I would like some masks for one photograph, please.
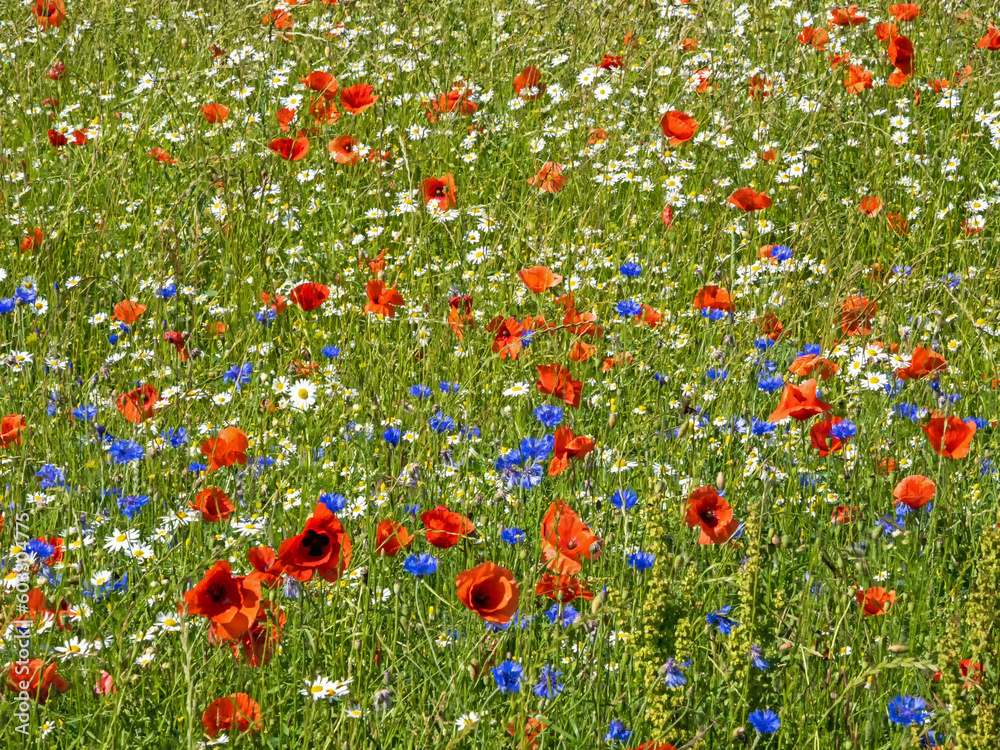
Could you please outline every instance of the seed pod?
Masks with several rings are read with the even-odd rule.
[[[890,653],[897,654],[905,653],[909,650],[907,645],[901,644],[894,644],[889,646]]]
[[[725,490],[726,486],[726,482],[724,474],[720,471],[717,475],[716,480],[716,488],[721,492]]]
[[[614,427],[617,422],[617,412],[611,412],[608,421],[609,427]]]

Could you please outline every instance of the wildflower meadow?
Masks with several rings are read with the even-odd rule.
[[[1000,254],[995,207],[1000,197],[1000,18],[988,3],[953,1],[838,6],[811,0],[510,0],[293,0],[238,3],[209,0],[11,0],[0,7],[0,512],[0,737],[4,748],[262,748],[490,750],[756,748],[855,750],[997,747],[1000,739],[1000,508],[996,429],[1000,408]]]

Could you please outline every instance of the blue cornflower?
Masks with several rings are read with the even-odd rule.
[[[485,622],[485,625],[488,630],[495,632],[501,632],[506,631],[512,627],[516,630],[523,630],[527,628],[533,618],[531,616],[523,615],[518,610],[507,623],[501,624],[489,622]]]
[[[396,446],[400,443],[401,437],[401,432],[399,428],[393,427],[389,427],[384,431],[383,436],[384,440],[391,445]]]
[[[417,398],[425,398],[431,396],[431,390],[427,385],[418,384],[411,387],[409,390],[410,395]]]
[[[508,528],[504,528],[501,532],[501,537],[504,542],[513,545],[517,544],[526,539],[526,534],[524,530],[516,527],[510,527]]]
[[[738,625],[739,622],[727,617],[733,606],[727,605],[716,611],[707,615],[706,620],[709,625],[716,627],[721,634],[725,635],[729,635],[734,627]]]
[[[631,737],[632,732],[625,727],[624,723],[618,720],[611,720],[608,733],[603,737],[607,741],[616,741],[625,742]]]
[[[163,299],[171,299],[177,294],[177,288],[174,283],[170,282],[157,291],[158,296]]]
[[[455,423],[451,417],[444,415],[434,415],[429,421],[431,429],[439,433],[447,433],[454,429]]]
[[[748,425],[745,419],[737,417],[732,419],[730,423],[732,428],[736,433],[741,434],[745,434],[748,430]]]
[[[784,379],[780,376],[774,376],[772,377],[764,377],[758,380],[758,388],[763,391],[770,393],[776,392],[784,387],[785,383]]]
[[[556,405],[546,405],[537,406],[533,413],[537,420],[546,428],[554,428],[562,422],[563,414],[563,409]]]
[[[340,348],[335,346],[329,345],[331,346],[326,346],[321,349],[321,353],[325,358],[330,359],[338,358],[341,352]]]
[[[563,627],[569,627],[573,622],[580,613],[572,606],[566,605],[563,610],[561,620]],[[560,619],[559,604],[553,604],[544,614],[551,624],[555,624]]]
[[[72,409],[72,416],[77,419],[88,421],[95,418],[97,416],[98,410],[96,407],[88,405],[82,405]]]
[[[655,554],[640,551],[636,551],[627,556],[627,564],[633,568],[640,572],[644,571],[652,567],[655,561]]]
[[[667,687],[672,689],[681,687],[686,684],[687,679],[682,669],[684,665],[671,658],[662,667],[665,683]]]
[[[642,268],[639,264],[632,262],[626,262],[620,266],[619,270],[622,275],[628,278],[635,278],[640,276],[642,272]]]
[[[546,665],[540,670],[538,683],[534,686],[533,691],[536,696],[549,699],[553,699],[564,689],[564,685],[558,682],[558,678],[564,673],[560,670],[556,670],[552,665]]]
[[[619,317],[634,317],[640,315],[643,308],[641,303],[633,300],[625,300],[617,303],[615,308],[619,315]]]
[[[770,255],[771,259],[783,262],[791,259],[793,255],[792,249],[783,245],[779,245],[779,246],[771,248]]]
[[[921,747],[928,748],[945,747],[946,740],[945,736],[935,731],[931,730],[921,738]]]
[[[539,439],[528,437],[522,439],[519,449],[522,460],[533,459],[537,461],[547,459],[554,449],[554,436],[547,435]]]
[[[775,345],[775,341],[768,337],[762,337],[755,339],[754,344],[755,348],[761,351],[765,351]]]
[[[115,464],[125,464],[142,459],[145,455],[145,451],[143,447],[134,441],[118,439],[114,441],[111,445],[109,452]]]
[[[501,693],[506,692],[519,693],[520,689],[520,683],[523,673],[523,666],[512,660],[507,660],[491,670],[497,687]]]
[[[427,553],[422,553],[418,555],[412,554],[404,561],[402,566],[404,570],[414,576],[419,577],[428,576],[436,572],[438,565],[438,559]]]
[[[894,266],[891,273],[895,276],[901,276],[904,278],[911,276],[912,272],[912,267],[908,265],[904,265],[900,266]]]
[[[766,709],[752,712],[748,717],[748,721],[760,734],[770,734],[778,731],[781,725],[780,717],[774,712]]]
[[[61,487],[65,485],[65,470],[53,464],[44,464],[35,475],[41,479],[40,484],[41,488],[46,489],[56,487]]]
[[[753,434],[758,436],[769,435],[776,429],[777,425],[771,422],[757,419],[758,418],[753,418],[751,426],[751,430]]]
[[[822,347],[818,344],[807,344],[797,353],[796,358],[807,356],[819,356],[822,352]]]
[[[706,377],[712,381],[723,380],[723,381],[727,379],[729,374],[728,370],[724,370],[712,367],[706,371]]]
[[[909,403],[901,403],[896,405],[895,412],[898,416],[903,417],[915,422],[920,420],[922,416],[920,407]]]
[[[228,369],[224,374],[224,381],[234,383],[237,390],[239,390],[241,385],[249,383],[254,369],[252,363],[244,363],[241,365],[235,365]]]
[[[139,495],[137,496],[125,496],[118,499],[117,503],[120,510],[126,518],[131,519],[147,504],[151,501],[147,495]]]
[[[844,441],[856,435],[857,431],[857,428],[855,424],[847,420],[844,420],[833,426],[830,431],[831,436],[839,440]]]
[[[33,304],[37,298],[37,291],[32,283],[30,285],[25,284],[17,288],[15,292],[15,298],[16,300],[25,304]]]
[[[347,501],[343,495],[338,493],[322,493],[319,498],[319,502],[326,506],[332,513],[338,513],[346,507]]]
[[[633,508],[638,503],[638,495],[631,489],[618,490],[612,495],[611,502],[616,507],[627,511]]]
[[[9,314],[13,312],[16,307],[16,299],[9,297],[0,299],[0,314]]]
[[[922,724],[930,714],[924,710],[927,705],[926,701],[918,696],[907,696],[897,695],[887,706],[889,717],[892,722],[901,726],[908,726],[916,724]]]
[[[762,651],[758,645],[751,645],[749,656],[753,667],[761,671],[768,669],[770,665],[769,661],[762,657]]]
[[[47,405],[46,409],[48,417],[53,417],[58,413],[59,409],[58,402],[55,400],[50,400]]]
[[[459,393],[461,389],[460,383],[456,382],[440,381],[439,386],[441,392],[446,393]]]
[[[39,561],[44,562],[50,559],[55,554],[55,547],[42,538],[29,540],[25,546],[25,551]]]
[[[976,425],[977,429],[982,430],[988,427],[989,424],[988,420],[978,417],[966,417],[963,421],[974,424]]]
[[[163,436],[172,447],[178,448],[186,444],[188,439],[186,428],[178,428],[176,429],[169,429],[163,433]]]
[[[654,373],[653,377],[654,381],[655,381],[661,385],[667,385],[670,381],[669,377],[661,373]]]
[[[704,308],[698,313],[702,316],[713,322],[723,319],[726,314],[723,310],[712,308]]]
[[[193,462],[189,464],[188,471],[196,474],[205,472],[208,466],[200,462]]]
[[[407,504],[404,508],[404,512],[414,517],[418,515],[420,511],[421,506],[418,504]]]
[[[256,313],[255,316],[256,320],[262,324],[266,328],[276,319],[277,315],[275,309],[269,309]]]

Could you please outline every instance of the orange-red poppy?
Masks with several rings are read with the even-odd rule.
[[[16,661],[9,667],[7,685],[10,691],[16,694],[25,693],[40,704],[45,704],[51,696],[64,692],[69,689],[69,683],[57,674],[57,664],[53,663],[45,667],[43,659],[31,659],[26,662]],[[23,684],[28,686],[22,689]]]
[[[946,371],[948,366],[946,360],[938,353],[919,345],[915,349],[908,365],[895,371],[895,377],[900,380],[905,381],[913,379],[920,379],[929,375]]]
[[[588,360],[596,351],[596,347],[593,345],[581,340],[576,340],[570,352],[569,358],[573,361],[579,362]]]
[[[208,471],[213,472],[221,468],[235,464],[245,465],[247,460],[246,451],[248,444],[247,436],[243,431],[231,426],[223,429],[216,438],[211,438],[203,442],[199,451],[210,460]]]
[[[310,144],[308,138],[304,136],[296,138],[278,138],[274,139],[268,144],[268,148],[285,160],[296,161],[305,157],[308,153]]]
[[[622,66],[622,55],[615,56],[613,55],[604,54],[601,61],[598,66],[599,67],[604,70],[614,70]]]
[[[208,706],[202,716],[202,723],[206,735],[213,738],[221,732],[235,730],[242,732],[251,731],[256,734],[262,730],[260,705],[245,693],[234,693],[229,696],[216,699]]]
[[[977,685],[981,683],[983,671],[983,667],[981,663],[973,663],[971,659],[968,659],[959,661],[959,670],[962,678],[969,677],[971,672],[972,677],[964,683],[963,687],[967,689],[973,686],[973,683]],[[939,671],[932,676],[933,682],[939,682],[943,676],[943,672]]]
[[[849,335],[860,335],[865,336],[871,333],[870,324],[879,310],[877,303],[862,296],[850,296],[842,303],[842,318],[841,327],[842,333]]]
[[[38,25],[43,29],[56,28],[60,27],[65,19],[66,9],[63,0],[35,0],[34,11]]]
[[[262,20],[263,25],[272,25],[277,29],[281,31],[287,31],[293,28],[295,21],[294,17],[291,12],[281,9],[275,9],[274,11],[265,15]]]
[[[225,122],[229,115],[230,111],[228,107],[224,105],[216,103],[210,103],[201,106],[200,111],[207,122],[214,124]]]
[[[758,193],[750,187],[745,187],[737,190],[728,197],[727,202],[737,207],[746,212],[750,212],[764,209],[772,205],[772,201],[765,193]]]
[[[800,44],[812,46],[815,50],[824,50],[827,42],[829,42],[829,34],[826,29],[809,27],[808,26],[803,28],[797,38]]]
[[[161,164],[173,164],[177,163],[177,159],[172,157],[170,153],[159,147],[153,147],[147,154],[147,156],[154,159]]]
[[[889,212],[887,215],[887,223],[892,230],[899,236],[906,236],[909,232],[909,223],[905,217],[900,213]],[[894,72],[893,76],[897,74]]]
[[[263,586],[273,587],[279,584],[281,580],[278,574],[271,572],[276,562],[276,554],[273,549],[267,546],[257,546],[249,549],[247,553],[248,560],[255,570],[258,579]]]
[[[693,138],[700,123],[682,111],[672,110],[665,113],[660,120],[660,126],[664,136],[668,138],[670,146],[676,146]]]
[[[856,599],[862,607],[865,616],[880,616],[884,615],[891,609],[895,602],[896,598],[896,594],[895,590],[889,591],[881,587],[871,587],[864,591],[858,590],[856,593]]]
[[[517,610],[519,602],[519,587],[511,571],[488,561],[459,574],[456,578],[457,596],[465,607],[475,612],[487,622],[503,625],[508,623]]]
[[[306,76],[300,79],[300,83],[304,83],[311,90],[316,92],[325,99],[330,100],[336,97],[338,90],[338,83],[335,77],[328,72],[322,71],[312,71]]]
[[[916,510],[924,506],[934,497],[936,490],[936,484],[930,479],[921,475],[912,475],[904,478],[897,483],[893,491],[894,503],[902,503],[906,505],[912,510]]]
[[[773,311],[768,310],[761,316],[755,319],[761,335],[769,338],[773,341],[777,341],[784,332],[784,327],[781,321]]]
[[[912,66],[914,51],[913,42],[904,36],[898,35],[890,39],[887,51],[887,55],[891,64],[901,73],[908,76],[912,73]]]
[[[804,377],[814,375],[821,380],[826,380],[837,374],[840,370],[840,366],[833,362],[818,355],[802,355],[792,362],[788,369],[794,374]]]
[[[425,203],[434,203],[439,211],[444,211],[457,205],[457,199],[456,188],[453,175],[448,173],[439,178],[431,177],[423,180],[421,185]]]
[[[469,99],[470,92],[465,88],[455,88],[433,100],[430,108],[426,108],[425,113],[430,122],[436,122],[439,114],[457,112],[462,115],[472,115],[478,110],[478,106]]]
[[[283,541],[279,548],[276,561],[271,572],[283,573],[303,582],[309,582],[317,575],[327,581],[335,583],[349,566],[352,554],[350,539],[338,518],[322,503],[318,503],[301,534]]]
[[[889,6],[889,13],[895,18],[897,22],[905,22],[915,20],[918,16],[924,14],[917,3],[898,3]]]
[[[859,211],[863,214],[870,217],[877,215],[881,211],[884,206],[884,201],[880,198],[876,196],[866,196],[861,198],[859,205]]]
[[[378,525],[376,531],[376,553],[383,556],[394,557],[402,550],[410,547],[414,537],[401,524],[389,519],[384,519]]]
[[[442,549],[448,549],[459,543],[463,537],[470,535],[475,531],[475,527],[470,520],[461,514],[450,510],[446,506],[440,505],[431,510],[423,512],[420,517],[426,529],[425,533],[428,542],[435,547]]]
[[[155,405],[159,400],[159,394],[151,384],[145,384],[140,387],[118,397],[116,405],[121,414],[129,421],[139,425],[143,420],[152,418]]]
[[[602,551],[603,543],[580,518],[566,502],[557,499],[548,509],[542,523],[542,559],[552,571],[564,575],[577,575],[582,568],[581,558],[592,559],[599,557]]]
[[[695,294],[693,305],[696,310],[710,309],[715,310],[720,310],[729,313],[733,312],[734,308],[732,298],[728,291],[717,286],[713,285],[706,285]]]
[[[357,150],[358,141],[353,135],[342,135],[330,141],[328,148],[329,153],[336,163],[350,166],[354,166],[360,162],[361,157]]]
[[[289,294],[290,299],[304,311],[309,312],[319,308],[329,297],[329,288],[325,285],[314,282],[305,282],[293,288]]]
[[[844,8],[831,10],[830,15],[829,28],[836,26],[845,27],[851,27],[863,24],[867,21],[866,17],[857,14],[858,9],[858,5],[851,5]]]
[[[130,300],[125,300],[116,304],[113,309],[114,313],[112,319],[128,325],[133,325],[146,310],[146,306],[134,302]]]
[[[213,622],[215,635],[224,640],[238,638],[249,629],[259,610],[261,598],[261,582],[254,576],[232,576],[230,562],[219,559],[199,583],[184,595],[185,606],[190,614],[201,615]]]
[[[579,408],[582,394],[582,382],[573,380],[569,370],[556,363],[546,365],[538,365],[537,369],[539,376],[539,381],[535,384],[538,391],[555,396],[574,408]]]
[[[535,66],[527,66],[523,71],[514,78],[513,86],[516,94],[525,100],[532,100],[541,97],[545,91],[545,85],[541,81],[541,73]]]
[[[842,448],[843,442],[839,439],[831,436],[831,429],[837,424],[841,423],[843,419],[839,417],[831,417],[816,423],[810,428],[810,440],[812,447],[818,451],[820,457],[825,457],[834,452]]]
[[[854,522],[857,518],[858,506],[837,505],[831,513],[831,522],[839,524],[846,524]]]
[[[549,476],[556,476],[563,472],[568,466],[568,459],[573,458],[582,458],[589,454],[595,448],[595,443],[591,438],[584,436],[575,436],[571,428],[565,425],[561,425],[556,429],[554,437],[554,455],[550,462],[548,472]]]
[[[958,459],[965,457],[970,451],[971,444],[977,430],[977,425],[973,422],[967,422],[955,416],[945,416],[936,412],[931,419],[921,427],[927,436],[935,452],[944,457]]]
[[[277,650],[286,620],[285,611],[269,600],[263,600],[256,616],[249,629],[238,638],[228,641],[235,660],[256,668],[267,664]],[[221,640],[215,633],[215,626],[211,625],[209,631],[210,642]],[[272,576],[279,583],[280,577]]]
[[[823,413],[828,413],[831,408],[829,404],[818,399],[816,395],[817,385],[816,379],[810,379],[797,386],[787,381],[778,407],[768,416],[768,421],[776,423],[789,417],[801,421],[806,420]]]
[[[594,599],[594,593],[587,589],[587,584],[578,578],[566,575],[555,575],[547,572],[542,575],[536,585],[535,593],[539,596],[545,596],[563,604],[568,604],[577,599],[590,600]]]
[[[276,119],[279,125],[280,132],[288,132],[295,117],[296,110],[285,107],[281,107],[276,114]]]
[[[13,444],[22,445],[22,440],[21,433],[26,427],[26,420],[24,416],[20,414],[5,415],[0,422],[0,446],[6,448]]]
[[[854,65],[850,65],[848,75],[844,85],[850,95],[856,95],[860,93],[864,90],[873,88],[873,74],[862,66]]]
[[[644,743],[630,750],[677,750],[675,746],[669,743],[653,741],[652,740]]]
[[[22,252],[28,252],[40,248],[44,240],[44,233],[42,229],[36,226],[31,232],[20,241],[19,247]]]
[[[514,317],[504,318],[497,316],[487,325],[487,330],[495,335],[491,348],[493,352],[499,353],[501,360],[508,358],[516,360],[523,347],[524,328]]]
[[[890,23],[880,23],[875,26],[875,34],[878,39],[883,42],[888,42],[899,33],[898,27],[894,24]]]
[[[373,313],[394,319],[396,312],[394,308],[405,304],[404,298],[394,287],[387,287],[380,279],[368,280],[366,287],[367,302],[364,309],[364,314]]]
[[[561,191],[565,186],[567,179],[562,173],[564,166],[563,164],[549,161],[544,163],[535,176],[525,180],[528,184],[538,188],[543,192],[555,193]]]
[[[327,100],[321,97],[318,97],[310,103],[308,110],[310,115],[313,119],[315,128],[334,124],[339,121],[341,114],[334,100]],[[305,135],[303,131],[300,135]]]
[[[995,27],[990,26],[986,34],[977,42],[976,47],[980,49],[987,49],[993,51],[1000,50],[1000,32]]]
[[[374,87],[368,84],[355,84],[355,85],[342,89],[340,93],[340,102],[344,110],[354,115],[358,115],[374,105],[380,97],[380,95],[373,95]]]
[[[517,276],[531,292],[538,294],[548,290],[562,282],[563,277],[555,273],[545,266],[533,266],[533,267],[522,269],[518,271]]]
[[[686,502],[685,524],[690,528],[700,527],[699,545],[704,545],[725,543],[730,540],[739,527],[739,523],[734,517],[733,509],[714,487],[702,486],[692,491]]]
[[[226,493],[216,487],[209,487],[200,491],[196,497],[196,502],[188,507],[201,512],[203,521],[210,522],[227,521],[235,511],[235,507]]]

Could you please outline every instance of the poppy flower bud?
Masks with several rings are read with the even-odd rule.
[[[402,587],[402,582],[398,580],[394,582],[392,589],[394,595],[399,595],[401,591]]]
[[[108,672],[102,671],[93,688],[93,693],[95,697],[99,697],[103,695],[107,695],[116,692],[113,678]]]
[[[716,480],[716,487],[719,492],[723,492],[726,486],[726,482],[723,472],[718,472]]]
[[[591,557],[596,557],[600,555],[602,551],[604,543],[602,539],[596,539],[590,546],[590,553]]]
[[[593,615],[597,615],[606,602],[608,597],[606,588],[603,588],[594,598],[591,605],[591,612]]]
[[[614,427],[617,422],[617,412],[611,412],[610,416],[608,421],[609,427]]]
[[[684,558],[680,555],[676,555],[673,561],[673,566],[674,570],[679,570],[683,567],[684,563]]]
[[[180,42],[181,47],[185,49],[188,47],[188,41],[186,38],[182,38]]]
[[[776,547],[780,547],[781,545],[781,537],[777,535],[774,535],[771,539],[771,544]]]
[[[778,646],[778,650],[782,652],[786,651],[792,648],[794,644],[790,642],[784,642]]]

